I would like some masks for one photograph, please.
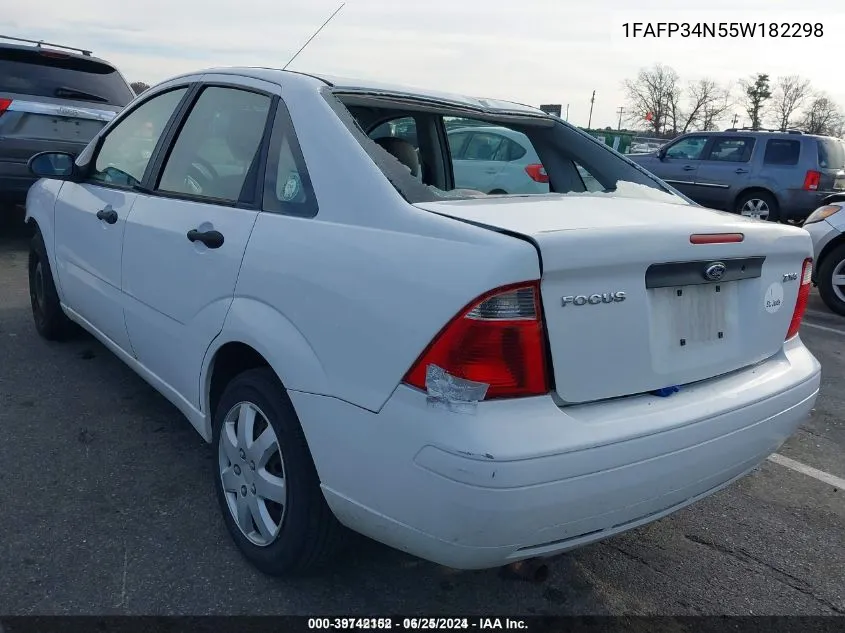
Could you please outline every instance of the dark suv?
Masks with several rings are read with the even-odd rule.
[[[682,135],[653,152],[628,156],[634,161],[702,205],[769,220],[801,222],[819,206],[822,199],[834,193],[845,191],[845,146],[841,140],[832,137],[803,134],[799,131],[780,132],[729,129],[723,132],[699,132]]]
[[[104,125],[136,95],[117,69],[107,62],[92,56],[90,51],[5,36],[0,36],[0,206],[24,204],[28,190],[35,179],[27,169],[27,160],[36,153],[47,150],[79,153]]]

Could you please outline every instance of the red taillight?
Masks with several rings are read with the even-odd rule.
[[[12,99],[0,98],[0,115],[2,115],[9,108],[12,103]]]
[[[539,183],[549,183],[549,178],[545,169],[542,164],[530,164],[525,167],[525,171],[532,180]]]
[[[484,399],[540,395],[548,392],[545,337],[543,325],[539,280],[502,287],[481,296],[465,308],[438,334],[404,377],[404,383],[426,391],[426,370],[429,365],[436,365],[453,376],[489,385]]]
[[[807,257],[804,261],[800,283],[801,283],[792,318],[785,340],[789,340],[798,334],[803,317],[807,307],[811,288],[812,268],[812,259]]]
[[[821,174],[819,171],[809,170],[806,173],[804,182],[803,187],[804,190],[818,190],[820,182]]]

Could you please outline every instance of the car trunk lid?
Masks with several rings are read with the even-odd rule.
[[[419,208],[527,238],[537,246],[541,262],[541,292],[557,397],[564,403],[584,402],[636,394],[696,382],[752,365],[777,353],[783,345],[798,294],[803,262],[812,252],[809,236],[802,230],[684,204],[668,203],[660,200],[618,198],[608,194],[574,194],[536,197],[505,197],[417,204]],[[691,235],[742,234],[741,242],[692,244]],[[705,274],[715,265],[720,270],[725,268],[717,282]]]

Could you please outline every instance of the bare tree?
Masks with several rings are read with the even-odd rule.
[[[833,100],[823,94],[818,94],[813,99],[806,111],[805,110],[801,126],[803,131],[809,134],[813,134],[837,136],[842,130],[844,114]]]
[[[657,64],[649,69],[642,69],[635,80],[625,80],[624,85],[627,96],[627,110],[629,119],[638,126],[647,121],[649,130],[656,135],[660,135],[665,132],[672,116],[673,108],[677,113],[677,107],[680,97],[678,87],[679,76],[673,68]],[[649,114],[651,119],[646,121]]]
[[[770,99],[772,95],[769,83],[769,75],[760,73],[748,80],[742,80],[741,83],[745,93],[745,108],[751,120],[752,129],[757,130],[761,129],[766,102]]]
[[[780,131],[786,131],[793,122],[792,118],[801,108],[811,95],[811,82],[796,75],[778,77],[773,95],[772,111],[778,122]]]
[[[705,78],[689,84],[687,91],[687,99],[688,107],[683,115],[683,125],[680,132],[685,133],[692,129],[710,130],[714,128],[716,122],[730,106],[729,90],[722,87],[713,80]]]
[[[703,131],[713,131],[718,129],[718,124],[729,110],[733,108],[735,104],[735,100],[732,94],[732,86],[729,85],[719,89],[712,100],[704,107],[701,121],[699,129]]]
[[[151,87],[147,83],[137,81],[139,82],[134,82],[130,83],[130,86],[137,96]]]

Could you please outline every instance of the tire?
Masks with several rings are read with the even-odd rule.
[[[35,229],[34,234],[30,241],[29,259],[28,264],[30,301],[35,327],[39,335],[46,340],[55,341],[65,340],[71,336],[74,330],[73,324],[63,311],[61,307],[43,238],[39,230]]]
[[[227,529],[241,552],[257,569],[271,576],[300,575],[322,567],[341,551],[349,533],[334,517],[321,491],[319,478],[298,418],[281,382],[269,367],[247,370],[235,377],[224,390],[215,414],[213,432],[213,474],[217,496]],[[250,453],[259,442],[237,439],[240,428],[255,438],[263,437],[268,428],[274,433],[275,443],[262,460],[256,453]],[[238,417],[243,408],[254,411],[255,420],[251,433]],[[240,522],[247,527],[242,530],[236,517],[239,507],[244,508]],[[265,526],[264,534],[258,527],[258,520]],[[252,509],[257,507],[257,521]],[[278,485],[281,481],[284,485],[283,491]],[[276,482],[269,488],[267,482]]]
[[[765,210],[765,216],[750,216],[774,222],[779,221],[779,210],[777,201],[772,194],[762,191],[750,191],[740,196],[737,200],[734,211],[740,215],[749,215],[750,208],[746,209],[746,205],[752,206],[756,207],[759,211]]]
[[[845,286],[834,286],[833,281],[834,275],[845,275],[845,242],[834,248],[822,261],[817,272],[818,287],[820,296],[828,308],[839,315],[845,316]]]

